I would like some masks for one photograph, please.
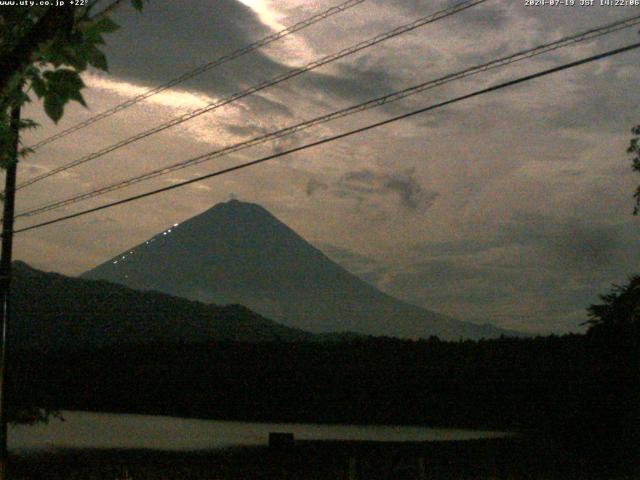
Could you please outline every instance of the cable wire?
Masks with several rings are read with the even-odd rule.
[[[475,66],[395,92],[293,125],[236,144],[163,167],[83,193],[17,213],[16,218],[33,216],[95,197],[176,171],[193,166],[261,144],[290,135],[321,124],[393,102],[451,82],[527,59],[562,48],[599,37],[640,24],[640,14],[566,37]]]
[[[231,167],[158,189],[136,195],[47,221],[16,230],[12,233],[20,233],[32,230],[131,202],[191,184],[263,163],[270,160],[288,155],[383,126],[394,122],[488,93],[496,91],[578,66],[640,48],[640,42],[629,45],[578,60],[501,83],[441,102],[434,104],[355,129],[320,140]]]
[[[125,146],[182,123],[248,96],[252,94],[333,62],[337,60],[418,28],[458,13],[479,4],[486,2],[488,0],[467,0],[453,6],[396,28],[392,30],[369,39],[335,53],[314,61],[302,67],[291,70],[241,92],[236,93],[221,100],[211,103],[206,106],[182,115],[162,124],[97,151],[23,182],[16,187],[18,190],[60,173],[108,154]]]
[[[265,37],[257,41],[191,70],[179,76],[115,106],[44,139],[30,146],[30,150],[36,150],[48,144],[115,114],[159,93],[197,76],[221,65],[261,48],[341,12],[363,3],[366,0],[349,0],[343,3],[299,22],[274,34]]]

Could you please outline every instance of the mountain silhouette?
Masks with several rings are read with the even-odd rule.
[[[142,292],[104,281],[85,280],[37,270],[22,262],[13,262],[12,307],[15,320],[9,326],[11,345],[20,348],[53,350],[89,348],[125,344],[176,343],[200,343],[214,341],[323,341],[340,340],[339,336],[328,335],[319,337],[300,330],[283,326],[264,318],[241,305],[216,306],[204,304],[157,292]]]
[[[140,290],[153,290],[201,302],[221,304],[240,304],[282,324],[312,332],[354,332],[363,334],[421,338],[436,335],[443,339],[486,338],[515,334],[492,326],[460,321],[401,301],[381,292],[338,265],[259,205],[235,200],[213,206],[208,210],[168,229],[129,249],[82,275],[85,279],[102,279]]]

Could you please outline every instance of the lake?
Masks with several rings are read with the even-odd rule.
[[[268,423],[259,423],[205,420],[157,416],[63,411],[64,422],[54,419],[48,424],[29,426],[11,426],[9,430],[9,447],[11,451],[53,450],[67,448],[117,448],[171,450],[201,450],[240,446],[267,445],[269,432],[293,432],[296,439],[307,440],[414,441],[444,441],[502,437],[508,435],[504,432],[471,430],[430,428],[414,426],[339,425]]]

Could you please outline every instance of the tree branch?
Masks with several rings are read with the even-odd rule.
[[[0,96],[6,95],[6,90],[10,82],[14,75],[19,74],[32,62],[32,56],[36,52],[47,42],[61,35],[66,35],[70,33],[73,27],[74,15],[73,6],[69,5],[64,6],[50,7],[35,24],[29,33],[10,51],[0,56]]]

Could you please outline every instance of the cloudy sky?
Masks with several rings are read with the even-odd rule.
[[[576,332],[588,306],[613,284],[638,271],[640,256],[640,219],[632,216],[632,192],[639,179],[631,172],[627,149],[631,127],[638,122],[640,55],[634,51],[408,119],[362,134],[144,200],[22,234],[16,238],[16,256],[36,267],[75,276],[163,229],[232,197],[261,204],[339,263],[390,294],[441,313],[531,332]],[[18,192],[18,210],[33,207],[203,153],[511,53],[640,12],[640,7],[526,6],[524,0],[490,0],[485,3],[258,93]],[[141,15],[126,7],[116,14],[122,29],[108,38],[109,75],[90,71],[85,76],[88,110],[72,104],[57,127],[44,118],[36,102],[25,113],[43,125],[24,139],[28,145],[187,71],[337,4],[341,0],[152,0]],[[456,3],[442,0],[367,0],[358,6],[156,96],[121,113],[45,147],[20,165],[19,179],[28,178],[328,54]],[[447,85],[384,107],[311,129],[302,134],[193,167],[54,212],[17,222],[19,227],[176,182],[314,140],[518,76],[637,41],[638,27]]]

